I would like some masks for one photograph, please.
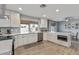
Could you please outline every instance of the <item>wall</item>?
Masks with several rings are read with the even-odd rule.
[[[75,24],[77,24],[78,23],[79,25],[79,21],[79,20],[71,20],[67,22],[59,22],[59,32],[69,32],[74,34],[74,35],[78,32],[79,35],[79,27],[78,25],[78,29],[75,29]],[[69,26],[72,28],[65,28],[65,24],[69,24],[69,22],[72,26]],[[71,27],[73,26],[73,28]]]
[[[49,20],[48,23],[49,32],[50,30],[51,32],[54,31],[56,32],[57,30],[57,23],[54,21]]]

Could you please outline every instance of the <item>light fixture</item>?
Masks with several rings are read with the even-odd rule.
[[[56,8],[56,12],[59,12],[61,10],[57,9]]]
[[[68,22],[68,19],[64,20],[67,22]]]
[[[45,13],[44,15],[43,13],[43,17],[46,17]]]
[[[20,11],[22,11],[22,8],[19,8]]]
[[[8,16],[4,16],[5,19],[8,20]]]
[[[41,4],[40,6],[41,8],[45,8],[46,6],[46,4]]]

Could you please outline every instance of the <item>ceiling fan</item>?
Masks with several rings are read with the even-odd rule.
[[[41,4],[40,6],[41,8],[45,8],[46,6],[46,4]]]

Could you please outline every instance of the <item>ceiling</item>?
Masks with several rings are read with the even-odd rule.
[[[18,11],[23,14],[36,17],[45,17],[53,20],[54,18],[59,18],[61,21],[61,17],[74,16],[79,16],[79,4],[46,4],[46,7],[44,8],[40,8],[40,4],[7,4],[6,7],[8,9],[14,10]],[[60,11],[58,12],[56,12],[56,9]],[[22,10],[19,10],[19,8],[22,8]],[[57,19],[57,20],[58,20],[59,19]]]

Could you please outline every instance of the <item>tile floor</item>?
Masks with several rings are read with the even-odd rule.
[[[53,42],[43,41],[44,42],[34,43],[36,44],[27,45],[20,47],[15,50],[15,54],[18,55],[78,55],[79,53],[79,48],[74,48],[72,47],[68,48],[54,43]]]

